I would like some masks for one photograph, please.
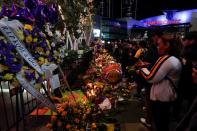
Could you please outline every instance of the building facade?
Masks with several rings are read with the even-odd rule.
[[[97,7],[97,12],[96,14],[106,18],[116,18],[131,17],[135,18],[136,16],[137,4],[137,0],[96,0],[95,3],[96,9]]]

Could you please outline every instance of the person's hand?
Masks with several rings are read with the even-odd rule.
[[[151,63],[141,61],[140,59],[136,64],[135,66],[139,68],[143,68],[149,66],[150,64]]]
[[[142,67],[146,67],[150,65],[150,63],[148,62],[143,62],[141,66]]]

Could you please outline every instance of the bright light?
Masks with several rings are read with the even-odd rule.
[[[109,44],[110,44],[110,41],[106,42]]]
[[[102,41],[103,45],[105,42],[103,39]]]
[[[179,14],[178,15],[181,20],[181,22],[185,23],[186,22],[188,21],[189,17],[188,13],[186,12]]]
[[[100,29],[93,29],[94,38],[95,37],[100,37],[100,31],[101,33]]]

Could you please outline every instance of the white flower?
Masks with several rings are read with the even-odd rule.
[[[51,44],[52,47],[55,47],[55,43],[53,41]]]
[[[61,32],[58,30],[55,31],[55,32],[58,38],[62,37],[61,36]]]
[[[92,3],[94,1],[92,0],[87,0],[87,3]]]
[[[51,38],[53,35],[54,34],[50,31],[49,30],[48,34]]]
[[[80,31],[78,28],[77,33],[81,33],[81,29]]]

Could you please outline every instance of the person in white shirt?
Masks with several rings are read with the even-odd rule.
[[[154,65],[150,71],[146,68],[141,68],[140,70],[140,74],[150,83],[152,83],[150,94],[151,105],[153,118],[155,125],[156,131],[169,131],[169,117],[170,109],[172,105],[172,102],[176,100],[177,95],[175,89],[177,86],[179,79],[181,73],[182,67],[180,60],[176,57],[178,52],[177,53],[176,44],[178,43],[171,39],[165,38],[164,36],[160,38],[159,38],[157,42],[157,49],[160,56],[159,58]]]

